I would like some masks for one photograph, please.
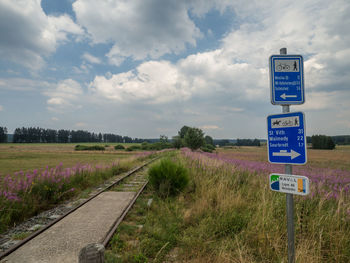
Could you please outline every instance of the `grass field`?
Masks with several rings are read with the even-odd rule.
[[[103,151],[74,151],[75,144],[0,144],[0,233],[4,231],[13,225],[22,221],[44,210],[56,205],[65,200],[77,197],[102,183],[109,178],[124,172],[140,164],[147,158],[151,158],[153,152],[134,152],[116,151],[112,143]],[[84,144],[87,145],[96,145],[94,144]]]
[[[107,251],[106,262],[191,262],[195,263],[218,262],[287,262],[287,245],[285,199],[285,194],[274,192],[269,189],[268,174],[273,171],[284,169],[281,165],[268,164],[265,147],[241,147],[229,149],[219,149],[217,153],[210,154],[182,150],[172,160],[182,163],[190,172],[191,181],[187,189],[176,198],[158,198],[150,187],[144,195],[137,203],[134,210],[127,217],[112,240],[111,245]],[[308,150],[309,160],[307,165],[292,168],[299,174],[309,176],[311,181],[311,194],[306,197],[294,196],[295,212],[296,262],[350,262],[350,147],[346,146],[332,151]],[[153,198],[153,203],[149,208],[147,204],[149,198]]]
[[[179,196],[165,199],[157,197],[150,187],[112,239],[111,247],[107,251],[107,262],[212,262],[287,262],[285,195],[271,191],[268,184],[268,175],[272,172],[284,172],[284,165],[268,164],[266,147],[234,147],[219,149],[215,153],[192,152],[186,148],[172,155],[173,161],[181,163],[188,169],[190,176],[189,186]],[[134,158],[136,152],[115,151],[112,143],[105,151],[74,152],[75,144],[2,144],[0,148],[0,171],[3,175],[12,174],[16,171],[31,171],[44,168],[44,170],[27,173],[25,177],[21,174],[3,178],[2,184],[7,185],[0,199],[0,218],[2,226],[8,226],[23,219],[84,189],[102,182],[114,174],[128,169],[140,161]],[[350,262],[350,146],[338,146],[334,151],[308,149],[308,164],[299,166],[293,166],[293,174],[309,176],[311,193],[306,197],[295,196],[296,262]],[[106,168],[95,168],[96,163],[110,165]],[[55,169],[45,169],[46,166],[55,167],[61,163],[63,165]],[[147,205],[149,197],[154,200],[151,206]],[[76,166],[77,163],[90,164],[86,166]],[[67,170],[63,167],[74,167]]]
[[[112,163],[114,160],[127,157],[136,153],[114,150],[114,146],[118,143],[99,144],[93,143],[82,143],[82,145],[109,145],[105,151],[74,151],[75,144],[16,144],[10,143],[8,144],[0,144],[0,175],[10,174],[21,170],[24,171],[30,171],[36,169],[56,167],[58,164],[62,163],[64,167],[70,167],[76,165],[77,163],[102,164]],[[121,144],[127,147],[136,144]]]
[[[329,168],[350,170],[350,146],[337,146],[335,150],[320,150],[308,149],[307,152],[308,160],[306,166]],[[267,162],[268,159],[266,146],[258,147],[238,147],[222,148],[218,149],[218,153],[222,154],[224,156],[230,157],[242,160],[250,160],[254,161]]]

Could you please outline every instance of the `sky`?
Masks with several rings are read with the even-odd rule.
[[[56,129],[82,130],[123,135],[140,138],[157,138],[161,135],[172,137],[185,125],[199,128],[214,138],[267,138],[267,115],[282,113],[282,106],[271,104],[268,60],[271,55],[280,53],[280,48],[286,47],[288,54],[298,54],[304,57],[305,104],[291,106],[291,111],[304,111],[306,119],[306,132],[308,136],[315,134],[338,135],[350,134],[350,1],[344,0],[302,0],[284,1],[272,0],[98,0],[0,0],[0,126],[7,127],[10,134],[16,127],[38,127]]]

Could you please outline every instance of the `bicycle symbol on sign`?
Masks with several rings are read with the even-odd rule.
[[[285,63],[279,62],[276,66],[276,71],[284,72],[299,71],[297,61],[289,61],[287,62],[283,62]]]
[[[288,64],[281,64],[281,63],[277,65],[277,71],[289,71],[290,67]]]

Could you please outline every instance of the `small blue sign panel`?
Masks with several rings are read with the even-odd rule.
[[[304,112],[294,112],[290,113],[286,113],[267,116],[268,138],[268,154],[269,162],[273,163],[288,164],[294,164],[301,165],[307,163],[306,148],[306,138],[305,129]]]
[[[271,92],[271,103],[277,105],[303,104],[305,102],[304,93],[304,80],[303,57],[300,55],[272,55],[269,60]]]

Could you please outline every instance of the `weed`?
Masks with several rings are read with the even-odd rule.
[[[188,185],[189,180],[188,175],[188,171],[182,165],[174,163],[169,159],[164,159],[159,163],[151,167],[149,171],[149,181],[158,194],[160,196],[165,197],[177,195],[181,191]]]

